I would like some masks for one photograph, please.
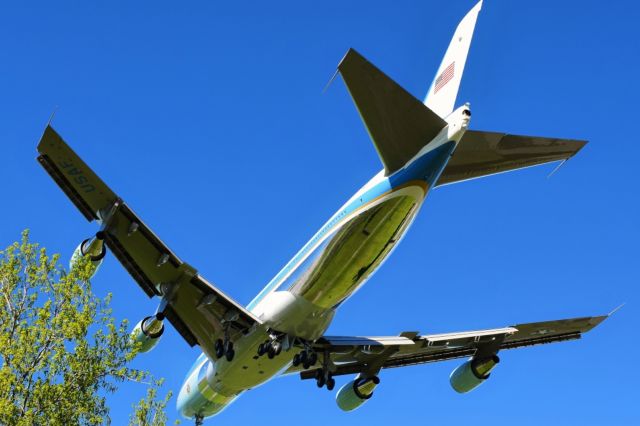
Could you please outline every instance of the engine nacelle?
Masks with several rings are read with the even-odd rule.
[[[367,377],[358,376],[356,379],[349,382],[342,387],[338,392],[336,396],[336,402],[339,408],[345,411],[352,411],[359,407],[372,397],[374,389],[381,382],[377,376]]]
[[[491,372],[499,362],[498,356],[494,355],[489,358],[477,359],[473,358],[456,368],[450,375],[450,383],[454,390],[459,393],[465,393],[469,392],[477,387],[485,381],[489,377]]]
[[[101,231],[97,232],[95,237],[87,239],[80,243],[73,253],[70,262],[70,269],[72,269],[79,261],[82,257],[89,256],[92,267],[91,278],[95,275],[106,254],[106,247],[104,243],[104,233]]]
[[[146,317],[137,324],[131,334],[131,340],[140,346],[137,346],[138,353],[147,353],[157,345],[164,330],[164,326],[161,315],[156,315],[154,316]]]

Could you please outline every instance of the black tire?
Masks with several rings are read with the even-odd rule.
[[[321,388],[325,386],[325,380],[324,375],[322,375],[316,379],[316,383],[318,388]]]
[[[308,354],[307,354],[306,350],[302,352],[301,351],[300,356],[301,362],[303,363],[307,362],[308,358]]]
[[[274,348],[274,353],[276,356],[280,354],[282,349],[282,344],[279,342],[274,342],[273,346]]]
[[[332,391],[334,389],[335,385],[335,379],[334,379],[331,377],[327,380],[326,385],[328,391]]]
[[[315,365],[318,359],[318,357],[316,353],[312,351],[308,358],[310,366],[311,366]]]
[[[295,354],[293,358],[292,364],[294,367],[298,367],[296,366],[300,365],[300,356],[299,354]]]
[[[231,362],[233,359],[235,355],[235,352],[232,347],[225,353],[226,360],[229,362]]]
[[[215,343],[215,353],[217,358],[222,358],[222,357],[224,354],[224,347],[223,343],[221,339],[217,339]]]
[[[260,356],[264,355],[265,351],[264,350],[264,343],[260,343],[257,350],[257,355]]]
[[[305,359],[303,362],[303,367],[305,370],[310,368],[310,366],[309,361]]]
[[[224,352],[226,353],[234,350],[233,342],[229,340],[229,341],[226,342],[224,346]]]
[[[268,357],[269,359],[273,359],[275,357],[275,353],[272,346],[268,350]]]

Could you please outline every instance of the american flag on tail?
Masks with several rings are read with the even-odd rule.
[[[454,61],[442,71],[442,72],[437,78],[435,82],[434,93],[436,93],[443,87],[452,79],[454,75],[455,61]]]

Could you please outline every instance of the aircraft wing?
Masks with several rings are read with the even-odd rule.
[[[38,161],[87,219],[101,223],[105,242],[115,256],[149,297],[160,296],[166,304],[165,316],[191,346],[198,344],[213,359],[215,340],[223,335],[223,329],[227,327],[231,338],[261,322],[249,312],[197,273],[193,267],[184,262],[156,236],[153,232],[75,153],[62,139],[51,126],[47,126],[38,146]]]
[[[502,133],[467,130],[448,164],[441,175],[436,185],[439,186],[477,178],[556,161],[565,161],[572,157],[585,145],[587,141],[514,135]]]
[[[420,335],[416,332],[406,332],[399,335],[386,337],[336,336],[326,336],[317,341],[313,347],[322,363],[324,353],[330,354],[333,367],[329,369],[335,375],[357,374],[362,373],[375,375],[381,369],[400,367],[474,356],[491,356],[502,350],[579,339],[585,333],[604,321],[609,315],[603,316],[587,317],[522,324],[502,328],[474,331],[424,335]],[[317,366],[306,370],[299,366],[290,368],[287,373],[299,372],[302,379],[315,378]]]

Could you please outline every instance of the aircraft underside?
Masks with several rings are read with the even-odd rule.
[[[38,146],[38,161],[88,221],[95,221],[101,226],[96,235],[81,242],[72,256],[71,268],[88,261],[95,274],[109,249],[147,296],[158,300],[156,312],[143,318],[132,331],[131,339],[140,355],[157,347],[167,322],[171,324],[187,344],[203,350],[186,377],[177,399],[179,412],[201,424],[204,418],[220,412],[245,391],[254,388],[281,374],[297,374],[301,379],[315,381],[317,387],[333,390],[336,376],[349,375],[355,377],[336,393],[336,404],[344,411],[354,410],[370,399],[384,369],[467,358],[449,377],[452,388],[459,393],[469,392],[484,382],[499,362],[499,351],[576,339],[606,319],[608,315],[519,324],[493,329],[424,335],[408,330],[396,336],[328,336],[324,334],[341,304],[364,284],[392,253],[415,219],[428,192],[440,186],[555,161],[567,161],[583,147],[586,141],[516,135],[468,129],[471,115],[469,104],[454,107],[481,1],[460,22],[424,101],[418,100],[352,48],[337,66],[379,155],[384,168],[348,200],[245,308],[176,255],[115,192],[102,181],[48,124]]]

